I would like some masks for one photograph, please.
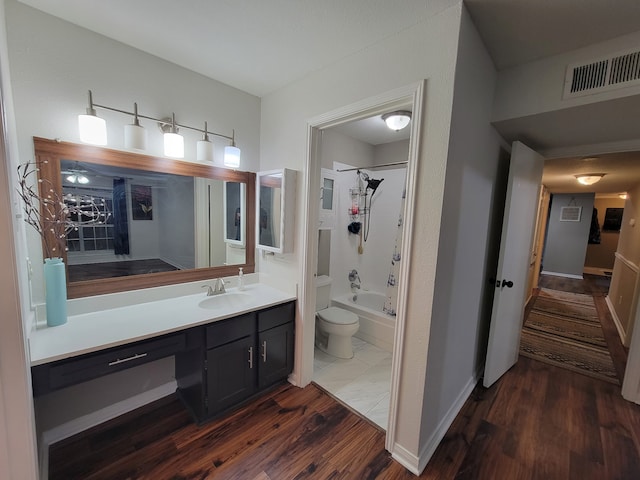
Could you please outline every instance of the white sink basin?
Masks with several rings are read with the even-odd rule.
[[[209,296],[199,302],[198,307],[206,309],[234,309],[241,308],[250,303],[251,296],[245,293],[233,292],[221,294]]]

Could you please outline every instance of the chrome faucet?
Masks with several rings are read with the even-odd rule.
[[[207,296],[212,296],[226,293],[224,284],[224,280],[220,278],[218,278],[214,280],[214,285],[203,285],[202,288],[207,288]]]
[[[351,283],[350,284],[351,292],[355,294],[356,290],[361,288],[360,284],[361,282],[360,278],[358,274],[357,270],[354,269],[348,273],[348,278]]]
[[[361,281],[359,276],[357,270],[353,269],[348,275],[348,279],[352,282],[355,282],[357,278],[358,283],[359,282]]]

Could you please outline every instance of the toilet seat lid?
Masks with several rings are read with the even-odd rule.
[[[352,324],[357,323],[359,319],[358,315],[352,312],[336,307],[330,307],[317,312],[317,313],[320,318],[325,321],[335,324],[348,325]]]

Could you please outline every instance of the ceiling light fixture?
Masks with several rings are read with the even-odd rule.
[[[208,131],[206,121],[204,129],[197,128],[182,124],[176,123],[174,112],[170,118],[160,119],[144,115],[138,113],[137,103],[134,103],[134,111],[131,112],[99,104],[93,102],[91,90],[89,92],[89,104],[86,114],[79,115],[79,122],[80,138],[82,142],[97,145],[107,145],[106,124],[104,119],[97,117],[95,108],[99,108],[135,117],[133,124],[125,125],[125,147],[142,150],[146,149],[146,131],[140,124],[139,119],[145,119],[157,122],[164,135],[165,155],[176,158],[184,158],[184,137],[178,133],[179,128],[191,130],[203,133],[203,138],[198,142],[196,155],[199,161],[209,160],[213,162],[213,145],[209,138],[209,134],[224,138],[230,141],[232,145],[225,147],[225,158],[226,160],[228,148],[230,157],[235,157],[231,165],[224,164],[237,169],[240,165],[240,150],[235,144],[235,133],[231,136]]]
[[[79,184],[88,184],[89,182],[89,178],[82,174],[76,173],[70,173],[66,178],[67,181],[74,184],[78,183]]]
[[[620,199],[626,200],[628,198],[628,194],[626,193],[622,193],[618,195]]]
[[[599,173],[589,173],[591,174],[587,174],[575,175],[575,176],[578,182],[584,185],[592,185],[600,181],[605,174]]]
[[[382,115],[382,120],[386,123],[387,127],[395,131],[399,131],[405,128],[409,123],[411,119],[411,112],[403,110],[387,113]]]

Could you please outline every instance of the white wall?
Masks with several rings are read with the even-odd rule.
[[[492,62],[467,12],[463,8],[456,70],[451,131],[438,255],[437,272],[424,392],[424,410],[421,428],[421,444],[430,455],[464,400],[477,379],[476,375],[485,358],[477,358],[484,347],[480,342],[484,335],[480,328],[484,290],[493,287],[488,284],[486,274],[491,250],[496,245],[489,245],[492,203],[495,191],[500,151],[500,138],[489,124],[496,73]],[[430,249],[432,245],[418,243],[417,249]],[[415,289],[415,295],[420,295],[423,289]]]
[[[374,164],[379,165],[387,163],[391,163],[407,161],[409,152],[409,143],[408,139],[403,141],[393,142],[384,144],[376,145],[374,149]]]
[[[195,231],[194,182],[192,178],[180,176],[172,176],[164,187],[166,194],[156,197],[163,200],[159,205],[159,230],[160,258],[165,261],[182,269],[195,268],[195,244],[194,237],[190,233]],[[143,225],[146,220],[134,221]],[[190,232],[186,236],[185,232]]]
[[[307,121],[314,117],[427,78],[423,129],[420,133],[421,149],[419,156],[416,207],[413,220],[413,250],[410,255],[407,320],[402,357],[403,367],[400,380],[394,453],[417,464],[425,440],[432,428],[433,422],[425,423],[425,417],[435,420],[442,410],[442,403],[450,399],[453,388],[443,393],[442,400],[435,404],[425,400],[426,357],[435,287],[435,270],[439,240],[447,236],[439,234],[449,142],[449,124],[452,106],[455,62],[461,8],[460,3],[432,18],[342,60],[264,98],[262,106],[261,170],[282,166],[302,170],[306,168],[304,160],[307,156]],[[481,122],[483,130],[471,139],[470,144],[480,148],[472,150],[471,157],[480,163],[486,158],[492,133],[488,124],[493,88],[493,72],[491,63],[478,37],[473,54],[481,56],[476,60],[470,58],[472,65],[468,73],[473,74],[477,68],[484,76],[479,79],[471,75],[468,81],[478,97],[482,96],[478,116],[471,105],[470,128]],[[300,242],[303,236],[303,211],[299,208],[297,214],[298,247],[295,254],[286,259],[268,258],[260,260],[260,271],[277,278],[291,278],[293,282],[300,282],[303,261],[300,257]],[[466,385],[475,366],[466,364],[464,369],[450,368],[443,363],[435,367],[446,372],[452,386]],[[298,353],[305,346],[312,349],[313,333],[313,318],[298,318],[298,332],[305,331],[297,339]],[[303,361],[308,363],[310,356],[297,357],[296,369],[304,368]],[[303,174],[298,184],[299,199],[305,197]],[[484,183],[489,191],[492,180],[482,166]],[[463,341],[453,349],[452,357],[466,347],[468,342]],[[473,335],[473,319],[463,338]],[[476,96],[470,94],[468,99],[476,101]],[[482,203],[473,198],[480,210]],[[450,315],[446,315],[441,321],[446,322]],[[477,238],[477,232],[467,238]],[[452,230],[453,239],[459,235]],[[472,199],[472,191],[465,198]],[[474,271],[472,276],[481,276]]]
[[[242,149],[242,169],[252,171],[258,170],[260,99],[155,57],[31,8],[13,0],[6,0],[9,56],[15,105],[20,162],[33,160],[32,136],[60,139],[78,143],[77,115],[85,111],[87,104],[87,90],[92,89],[95,102],[130,111],[136,101],[141,113],[159,118],[175,113],[178,122],[198,127],[207,119],[210,130],[229,135],[235,127],[238,146]],[[35,276],[32,285],[35,303],[43,302],[43,286],[40,267],[42,260],[39,237],[28,229],[29,250],[35,269]],[[97,114],[107,120],[109,147],[123,150],[123,126],[132,120],[120,114],[99,110]],[[148,134],[149,154],[162,156],[162,135],[155,122],[140,120]],[[184,129],[186,160],[195,159],[195,144],[201,135]],[[225,141],[214,139],[216,164],[221,165]]]
[[[640,288],[639,282],[640,260],[640,209],[640,184],[628,191],[628,197],[625,201],[623,216],[618,245],[615,257],[612,278],[607,300],[624,345],[628,346],[633,330],[637,328],[637,320],[634,316],[638,307]]]
[[[258,170],[260,131],[260,99],[147,54],[43,13],[12,0],[6,0],[6,23],[8,34],[8,47],[16,115],[18,163],[33,159],[32,135],[78,142],[77,115],[85,111],[87,90],[92,88],[95,102],[130,110],[136,100],[141,113],[160,118],[175,112],[178,122],[199,127],[207,119],[210,130],[228,134],[235,128],[238,146],[242,149],[242,168],[251,171]],[[14,220],[13,229],[20,235],[28,234],[28,250],[18,249],[18,271],[26,272],[26,254],[32,258],[35,275],[30,285],[23,274],[20,285],[25,321],[29,330],[33,316],[30,303],[41,303],[44,297],[41,267],[42,257],[39,239],[31,229],[26,230],[22,220]],[[66,410],[61,412],[60,421],[69,418],[69,412],[89,409],[98,410],[116,401],[124,401],[140,393],[140,382],[123,381],[116,384],[110,398],[99,398],[85,394],[93,400],[90,406],[83,398],[84,394],[71,395],[61,404]],[[131,120],[118,114],[100,111],[99,115],[107,120],[109,147],[123,150],[123,126]],[[141,120],[148,132],[149,154],[162,155],[162,134],[155,124]],[[168,384],[173,381],[174,371],[164,363],[148,365],[147,376]],[[195,143],[199,136],[196,132],[184,131],[186,159],[195,158]],[[221,164],[224,142],[214,140],[217,163]],[[112,388],[111,384],[105,383],[105,388]],[[28,295],[32,288],[33,300]]]
[[[552,197],[542,262],[543,272],[562,274],[582,278],[584,267],[589,233],[595,196],[594,192],[583,194],[554,194]],[[561,209],[567,206],[577,206],[582,207],[580,222],[560,221]]]
[[[15,128],[13,99],[10,79],[5,22],[6,18],[4,1],[0,1],[0,117],[3,121],[0,125],[0,249],[5,255],[5,265],[0,271],[0,307],[2,314],[0,325],[0,479],[37,479],[37,460],[30,372],[27,359],[28,351],[25,330],[22,320],[27,310],[20,298],[28,298],[20,289],[20,272],[26,276],[26,263],[24,259],[24,230],[16,231],[11,227],[15,221],[15,200],[17,196],[11,183],[17,164],[17,140]]]

